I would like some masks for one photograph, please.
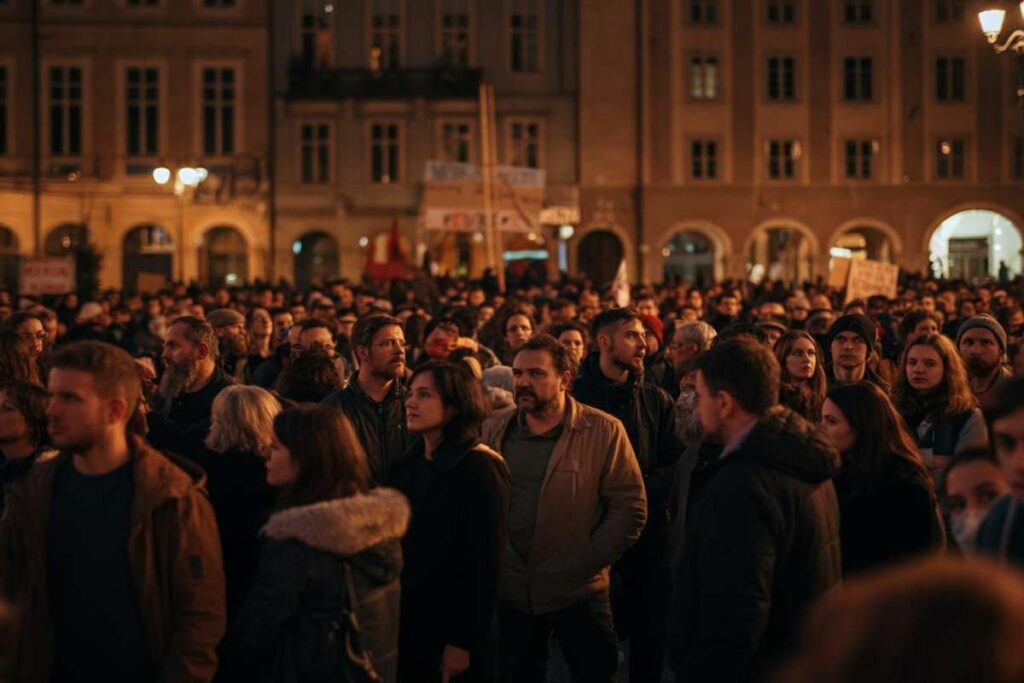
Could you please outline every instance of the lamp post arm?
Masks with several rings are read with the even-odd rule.
[[[992,44],[994,50],[997,54],[1001,54],[1010,49],[1024,53],[1024,30],[1018,29],[1011,33],[1005,42],[1001,45],[994,41]]]

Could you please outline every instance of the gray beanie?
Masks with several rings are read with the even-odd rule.
[[[989,330],[995,337],[1000,345],[1003,352],[1007,351],[1007,335],[1004,329],[998,321],[990,315],[986,314],[980,314],[972,317],[963,322],[959,328],[956,338],[956,343],[958,347],[961,339],[966,332],[972,329],[979,328],[983,328]]]

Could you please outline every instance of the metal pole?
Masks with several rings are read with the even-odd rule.
[[[276,264],[277,246],[276,223],[276,113],[275,40],[274,0],[267,0],[267,58],[268,80],[267,106],[268,124],[266,158],[266,169],[268,188],[267,218],[269,237],[269,247],[268,280],[272,286],[276,279]]]
[[[496,184],[497,146],[496,115],[496,109],[493,86],[488,85],[487,89],[488,107],[488,124],[490,128],[490,165],[489,170],[492,214],[491,227],[493,237],[492,244],[495,253],[493,257],[496,264],[496,272],[499,288],[504,293],[506,289],[506,281],[503,254],[503,238],[501,230],[495,223],[493,215],[494,207],[493,193]]]
[[[490,169],[491,165],[491,158],[489,100],[487,92],[489,86],[481,84],[479,90],[480,125],[481,133],[481,161],[483,200],[484,234],[487,265],[497,274],[497,269],[494,260],[494,227]]]

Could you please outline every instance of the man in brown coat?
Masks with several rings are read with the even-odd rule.
[[[609,601],[609,567],[638,539],[645,523],[647,506],[643,478],[622,422],[603,412],[579,403],[567,395],[573,367],[567,349],[547,334],[533,336],[517,352],[513,362],[516,407],[491,418],[484,426],[483,441],[503,454],[509,466],[512,481],[508,540],[504,554],[499,593],[500,658],[505,680],[526,683],[544,680],[550,633],[556,633],[574,680],[613,681],[617,664],[617,646]]]
[[[210,681],[216,668],[216,647],[225,629],[224,581],[220,545],[215,518],[204,491],[202,471],[192,465],[174,463],[125,431],[141,392],[132,357],[116,347],[98,342],[79,342],[54,353],[49,381],[48,429],[55,446],[62,451],[56,459],[36,465],[26,479],[11,492],[6,515],[0,523],[0,590],[17,611],[11,640],[0,645],[5,673],[13,680],[24,682],[97,680],[168,681]]]

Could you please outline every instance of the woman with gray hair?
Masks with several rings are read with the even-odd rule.
[[[222,390],[213,401],[210,431],[205,441],[206,449],[200,461],[207,473],[207,488],[217,519],[222,544],[227,598],[227,614],[229,627],[255,579],[260,550],[259,532],[269,516],[275,501],[273,489],[267,484],[264,459],[261,453],[271,443],[273,420],[281,410],[280,402],[269,392],[256,386],[232,385]]]

